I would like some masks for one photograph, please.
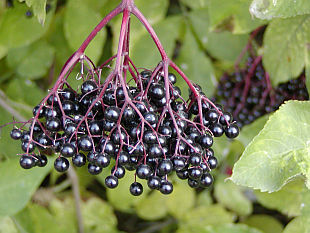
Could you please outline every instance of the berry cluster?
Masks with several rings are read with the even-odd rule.
[[[45,166],[47,162],[47,154],[56,153],[58,156],[54,162],[55,169],[60,172],[65,172],[70,166],[69,159],[75,167],[81,167],[87,165],[90,174],[97,175],[102,172],[103,168],[111,167],[111,173],[105,180],[106,188],[116,188],[120,179],[124,177],[126,170],[135,170],[134,182],[130,186],[130,192],[134,195],[140,195],[143,191],[142,185],[136,179],[146,179],[149,188],[158,190],[164,194],[170,194],[173,190],[173,185],[167,178],[174,170],[180,179],[186,179],[190,187],[209,187],[213,181],[210,171],[218,165],[212,149],[213,137],[219,137],[224,134],[229,138],[234,138],[238,136],[239,130],[230,113],[223,111],[221,106],[215,104],[206,97],[199,86],[191,82],[185,75],[167,56],[156,34],[144,17],[134,4],[133,0],[123,0],[121,4],[117,7],[101,21],[79,48],[68,60],[62,70],[54,86],[46,97],[33,110],[34,117],[27,122],[21,122],[22,126],[14,128],[11,133],[12,139],[21,140],[21,147],[24,152],[20,157],[20,166],[27,169],[37,166]],[[129,56],[129,49],[130,13],[134,14],[143,24],[152,37],[162,57],[162,61],[152,70],[145,69],[140,73]],[[109,59],[100,66],[96,66],[84,53],[86,47],[108,21],[121,12],[123,17],[117,54]],[[183,79],[189,87],[189,96],[187,100],[182,97],[180,88],[176,86],[177,77]],[[71,71],[76,68],[80,68],[78,79],[82,81],[77,89],[71,87],[69,80],[72,76]],[[176,75],[168,71],[170,66],[179,74]],[[104,79],[103,70],[109,70],[108,74]],[[115,59],[115,68],[111,66]]]
[[[179,178],[188,180],[188,184],[192,187],[207,187],[211,185],[213,179],[209,172],[217,166],[217,160],[211,147],[213,143],[213,136],[218,137],[225,133],[228,138],[235,138],[240,130],[233,122],[232,116],[227,112],[222,112],[221,107],[204,100],[201,106],[203,126],[201,125],[198,104],[191,91],[189,105],[182,99],[180,90],[176,85],[176,76],[172,73],[168,74],[171,95],[169,103],[173,112],[173,117],[166,112],[167,99],[164,78],[160,72],[156,73],[146,70],[140,73],[142,91],[136,86],[127,85],[125,90],[116,83],[109,83],[102,97],[98,100],[98,96],[105,85],[101,85],[95,80],[90,79],[83,82],[79,93],[68,87],[58,90],[59,96],[51,95],[47,98],[46,103],[36,106],[33,110],[33,115],[39,119],[32,121],[28,130],[12,129],[11,134],[12,139],[21,139],[21,147],[25,154],[21,156],[20,165],[26,169],[36,166],[45,166],[48,158],[43,154],[50,148],[61,155],[54,162],[55,169],[60,172],[66,171],[69,167],[68,157],[76,167],[80,167],[88,163],[88,170],[90,174],[97,175],[114,160],[115,164],[111,171],[111,176],[106,177],[106,187],[115,188],[118,184],[118,180],[125,176],[125,170],[135,170],[138,178],[148,180],[148,186],[152,189],[158,189],[165,194],[172,193],[173,185],[165,178],[174,170]],[[129,189],[133,195],[140,195],[143,189],[140,183],[134,182]],[[196,89],[204,97],[199,86],[195,85]],[[131,105],[126,103],[126,95],[130,99]],[[40,153],[34,155],[36,147]]]
[[[253,58],[249,58],[246,68],[230,74],[224,74],[219,83],[215,94],[213,100],[217,101],[225,107],[229,111],[233,113],[233,117],[237,120],[239,127],[249,124],[259,117],[271,112],[277,110],[284,101],[293,99],[296,100],[308,100],[309,98],[305,83],[305,78],[304,74],[297,78],[281,84],[275,88],[272,88],[270,82],[269,77],[262,66],[261,57],[255,57]]]

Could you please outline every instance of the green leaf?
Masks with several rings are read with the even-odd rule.
[[[307,43],[305,47],[305,70],[306,82],[306,86],[309,93],[310,91],[310,43]]]
[[[194,31],[203,47],[214,57],[220,60],[231,62],[233,64],[245,46],[248,40],[248,35],[235,35],[230,32],[224,31],[226,32],[210,32],[209,29],[210,22],[209,21],[209,13],[207,8],[191,11],[189,17],[192,26]]]
[[[294,218],[285,228],[283,232],[284,233],[306,233],[310,232],[310,223],[309,216],[307,217],[302,216],[300,217]]]
[[[21,103],[27,104],[27,106],[33,106],[28,108],[31,110],[27,113],[31,115],[32,107],[35,106],[41,101],[45,94],[33,81],[21,79],[19,78],[15,78],[8,84],[6,92],[7,92],[8,97],[9,97],[13,100],[17,101]]]
[[[209,96],[215,90],[216,80],[213,67],[210,59],[199,47],[197,43],[193,34],[189,31],[187,31],[185,37],[179,56],[177,60],[177,63],[183,71],[188,77],[191,80],[195,83],[199,84],[204,92]],[[186,89],[182,92],[186,91],[186,93],[188,88],[186,84]],[[184,83],[182,84],[184,88]]]
[[[65,232],[72,233],[77,232],[76,225],[74,221],[74,203],[71,201],[69,206],[67,199],[63,202],[60,202],[64,205],[61,207],[56,207],[62,209],[61,215],[55,214],[55,210],[54,203],[56,200],[54,198],[51,202],[52,207],[51,212],[46,208],[42,206],[34,204],[28,206],[28,207],[35,231],[33,232],[37,233],[46,232],[46,233],[61,232]]]
[[[173,191],[171,195],[168,196],[170,197],[166,199],[166,204],[168,208],[168,212],[175,217],[180,219],[194,206],[195,200],[195,192],[193,189],[189,188],[187,183],[185,182],[180,181],[180,182],[174,184],[173,187]]]
[[[264,215],[260,214],[262,215],[253,215],[246,219],[243,223],[251,227],[257,228],[258,229],[265,233],[281,233],[283,229],[283,227],[281,223],[279,221],[272,217],[268,215]]]
[[[266,207],[270,209],[275,209],[284,214],[290,216],[296,216],[300,215],[303,208],[305,208],[305,205],[310,205],[304,200],[309,196],[310,196],[309,192],[306,188],[302,179],[298,179],[291,182],[286,185],[280,190],[274,193],[270,193],[255,191],[255,194],[259,203]]]
[[[269,25],[264,36],[264,49],[263,64],[266,70],[270,75],[273,86],[277,86],[279,83],[288,81],[293,77],[297,77],[302,72],[305,65],[305,47],[310,41],[310,15],[305,15],[303,16],[299,16],[287,19],[274,19]]]
[[[227,211],[221,206],[217,204],[216,205],[204,206],[200,206],[196,208],[192,209],[186,213],[180,225],[182,226],[183,224],[189,227],[190,228],[194,226],[203,227],[207,226],[208,225],[214,225],[214,226],[233,222],[235,218],[234,214]]]
[[[32,171],[20,169],[19,163],[17,159],[11,159],[13,160],[8,160],[0,164],[1,175],[0,180],[0,201],[1,205],[0,212],[0,216],[13,215],[26,206],[32,195],[50,170],[52,166],[51,160],[46,167],[42,168],[34,168],[30,170]]]
[[[65,35],[69,45],[73,51],[76,51],[91,32],[100,21],[101,17],[99,13],[95,11],[81,0],[78,1],[70,0],[66,7],[64,26]],[[102,53],[104,43],[106,36],[106,30],[104,29],[98,33],[94,39],[90,44],[86,50],[85,53],[96,63],[99,59]]]
[[[254,228],[241,224],[221,224],[217,226],[199,225],[183,225],[178,229],[177,233],[198,233],[196,232],[203,233],[264,233]]]
[[[206,7],[208,4],[209,0],[190,0],[192,1],[184,0],[180,0],[181,3],[193,9],[202,8]]]
[[[306,101],[288,101],[283,105],[268,120],[264,128],[253,140],[247,147],[239,160],[235,165],[233,169],[232,181],[237,184],[246,186],[263,191],[273,192],[277,191],[293,178],[299,175],[306,175],[306,184],[309,189],[310,185],[309,179],[310,173],[310,162],[309,149],[310,133],[309,135],[310,126],[309,122],[310,116],[310,102]]]
[[[269,115],[265,115],[257,119],[252,123],[243,127],[242,128],[242,129],[239,136],[238,135],[238,140],[239,140],[244,144],[242,145],[247,146],[260,131],[261,130],[262,130],[269,117]]]
[[[136,206],[136,212],[139,217],[146,220],[155,220],[160,219],[166,216],[168,211],[168,207],[164,204],[167,198],[170,198],[166,196],[157,191],[155,191],[150,193],[147,197],[138,202]]]
[[[265,23],[265,22],[261,20],[255,19],[251,16],[249,11],[250,1],[248,0],[237,0],[233,1],[229,0],[210,0],[208,5],[210,20],[210,26],[212,30],[216,29],[219,26],[228,22],[227,28],[229,28],[232,32],[240,34],[241,33],[247,33],[251,31],[261,25]]]
[[[48,30],[53,14],[53,10],[48,14],[45,25],[43,26],[38,22],[36,18],[27,18],[24,13],[29,9],[23,4],[15,4],[13,8],[8,9],[3,15],[1,19],[0,26],[0,46],[7,48],[14,48],[23,46],[28,45],[37,40]]]
[[[292,0],[279,0],[275,1],[271,0],[255,0],[251,3],[250,10],[251,14],[258,18],[262,19],[283,18],[293,17],[298,15],[309,14],[310,12],[310,2],[306,0],[298,0],[300,1]]]
[[[0,216],[0,233],[18,233],[19,231],[17,230],[15,225],[13,221],[10,217],[5,217],[1,218]]]
[[[27,5],[30,7],[32,7],[34,15],[37,17],[40,23],[40,24],[44,25],[45,20],[46,16],[46,4],[47,0],[25,0]]]
[[[40,40],[40,41],[25,47],[12,49],[8,51],[7,62],[9,67],[16,70],[16,73],[25,78],[31,80],[40,78],[46,74],[53,61],[54,55],[54,48],[44,41]]]
[[[118,232],[116,227],[117,225],[117,220],[116,216],[115,216],[112,208],[107,203],[103,201],[98,198],[92,198],[87,201],[88,202],[82,203],[82,211],[84,222],[85,228],[85,232],[99,233],[104,232],[114,233]]]
[[[161,62],[161,57],[159,52],[153,41],[150,36],[144,28],[136,33],[131,31],[131,34],[136,34],[135,37],[131,38],[132,45],[131,52],[131,56],[133,61],[135,62],[136,66],[141,67],[152,68],[157,65],[160,60]],[[158,36],[163,46],[169,57],[171,57],[174,51],[175,45],[176,40],[178,36],[178,32],[181,26],[182,21],[180,16],[170,16],[154,25],[154,29]]]
[[[216,200],[217,198],[218,203],[231,210],[235,212],[239,215],[248,215],[252,213],[253,207],[252,209],[252,204],[250,200],[246,198],[242,191],[242,189],[230,181],[224,182],[224,177],[219,177],[218,175],[214,188],[214,193]]]

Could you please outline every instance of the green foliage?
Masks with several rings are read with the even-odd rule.
[[[306,188],[302,179],[298,179],[287,184],[280,190],[276,192],[272,193],[261,192],[257,191],[255,193],[258,200],[262,205],[268,208],[277,210],[288,216],[296,216],[301,215],[302,211],[305,207],[305,205],[310,205],[307,203],[307,199],[310,194],[310,191]]]
[[[228,28],[235,33],[246,33],[251,31],[266,22],[252,18],[249,12],[250,1],[246,0],[238,0],[234,1],[226,0],[210,0],[208,10],[209,8],[210,22],[210,26],[213,31],[216,27],[221,27],[223,23],[227,29]],[[224,22],[228,22],[226,26]]]
[[[243,222],[243,223],[248,225],[251,227],[257,228],[258,229],[265,233],[281,233],[283,229],[283,227],[281,223],[279,221],[272,217],[268,215],[252,215]]]
[[[36,168],[31,172],[20,169],[17,158],[3,162],[1,162],[0,167],[2,174],[0,178],[0,204],[1,202],[0,216],[12,215],[16,213],[26,206],[31,197],[51,168],[52,164],[51,162],[44,168]]]
[[[253,0],[253,1],[250,7],[250,10],[252,14],[261,19],[282,18],[287,18],[310,13],[310,2],[308,1],[283,0],[274,1],[270,0]]]
[[[81,0],[78,1],[70,0],[67,6],[64,18],[64,29],[65,35],[69,45],[73,51],[77,50],[86,37],[90,34],[92,28],[93,28],[98,24],[101,19],[101,17],[99,13],[89,7]],[[90,45],[87,49],[86,52],[91,59],[95,62],[99,59],[102,53],[103,46],[106,36],[106,32],[104,28],[103,30],[99,32],[97,36]]]
[[[46,15],[46,4],[47,0],[18,0],[21,1],[25,1],[27,5],[27,6],[32,7],[34,15],[37,17],[39,22],[43,25],[45,21]]]
[[[53,61],[54,53],[54,48],[44,41],[39,41],[28,46],[21,48],[17,48],[9,50],[7,57],[7,62],[9,67],[16,70],[15,72],[20,76],[26,79],[30,79],[31,80],[40,78],[47,73],[48,69],[51,65]]]
[[[223,205],[227,208],[237,213],[237,214],[242,216],[251,214],[252,212],[252,204],[244,195],[239,187],[230,181],[224,182],[224,181],[223,177],[217,177],[217,178],[214,189],[215,194],[214,192],[215,197],[219,203]]]
[[[305,233],[310,231],[310,203],[309,178],[310,174],[309,139],[310,102],[290,101],[281,107],[276,113],[262,117],[242,128],[239,138],[231,142],[223,138],[215,138],[213,148],[220,167],[211,174],[216,178],[213,188],[197,192],[188,187],[187,181],[178,181],[173,176],[174,192],[168,196],[149,190],[145,181],[137,180],[143,184],[144,191],[140,197],[129,195],[129,186],[134,180],[134,172],[130,172],[120,181],[117,189],[104,189],[104,180],[110,173],[111,166],[95,177],[88,174],[87,168],[77,169],[81,194],[81,212],[86,233],[114,232],[127,231],[155,232],[200,233]],[[299,75],[305,71],[307,87],[310,88],[310,4],[308,0],[201,0],[157,1],[135,0],[136,4],[152,25],[168,55],[178,64],[189,78],[201,85],[206,96],[212,96],[221,75],[234,69],[235,62],[248,42],[251,32],[262,25],[267,25],[266,31],[253,41],[252,51],[256,55],[262,55],[264,67],[270,75],[271,83],[275,86]],[[0,3],[0,126],[12,120],[12,114],[16,118],[31,118],[33,106],[37,105],[54,83],[63,65],[105,15],[121,1],[97,0],[58,1],[46,0],[14,0],[14,7],[6,8],[4,1]],[[37,168],[27,171],[20,169],[16,154],[20,152],[20,143],[9,138],[12,125],[0,129],[0,233],[78,232],[76,211],[69,178],[49,169],[53,166],[52,158],[46,168]],[[131,16],[130,56],[138,68],[154,68],[161,59],[152,39],[137,19]],[[121,20],[121,15],[108,23],[109,29],[102,29],[85,53],[98,64],[116,53]],[[270,215],[267,209],[276,210],[282,214],[281,219],[292,219],[287,225],[279,221],[278,217]],[[178,82],[184,95],[188,94],[187,85],[178,77]],[[241,153],[241,158],[234,166],[231,180],[225,179]],[[69,78],[77,86],[77,82],[73,80],[79,71],[75,69]],[[249,54],[245,53],[240,65],[242,68]],[[257,215],[257,205],[255,201],[265,213]],[[28,10],[32,11],[35,17],[25,17]],[[51,11],[45,12],[46,4],[51,4]]]
[[[268,27],[264,37],[264,53],[263,62],[264,66],[272,78],[271,80],[273,85],[275,86],[282,82],[285,82],[294,77],[298,76],[302,71],[305,65],[306,49],[310,41],[310,15],[304,15],[286,19],[276,19],[271,22]]]
[[[309,102],[290,101],[281,106],[279,110],[270,117],[264,128],[252,141],[245,150],[239,161],[235,164],[231,180],[237,184],[243,185],[264,191],[274,192],[282,188],[289,180],[298,175],[305,175],[307,179],[306,183],[309,189],[309,164],[308,141],[310,136],[309,132],[310,106]]]
[[[27,45],[39,39],[47,30],[52,18],[54,10],[48,14],[44,27],[38,22],[36,18],[26,18],[25,14],[28,8],[23,4],[15,4],[14,8],[6,10],[1,17],[0,28],[0,45],[6,49],[19,47]]]

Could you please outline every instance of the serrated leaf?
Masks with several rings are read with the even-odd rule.
[[[194,30],[201,43],[208,52],[214,57],[220,60],[227,61],[233,64],[245,46],[248,40],[248,35],[235,35],[230,32],[225,31],[223,32],[210,32],[209,29],[210,24],[209,19],[209,13],[208,8],[202,8],[204,9],[195,10],[189,13],[189,19]]]
[[[273,86],[277,86],[279,83],[288,81],[293,77],[297,77],[303,70],[305,63],[305,48],[310,41],[310,15],[305,15],[303,16],[299,16],[287,19],[274,19],[269,25],[264,36],[264,49],[263,64],[266,70],[270,75]]]
[[[200,49],[195,39],[193,34],[188,30],[186,33],[184,41],[178,58],[177,63],[183,71],[188,77],[191,80],[195,83],[199,84],[202,88],[206,95],[210,95],[215,90],[216,80],[212,63],[209,57],[205,54],[203,50]],[[181,88],[184,93],[189,88],[185,84],[186,88]],[[184,83],[183,86],[184,87]]]
[[[251,14],[258,18],[262,19],[283,18],[293,17],[298,15],[309,14],[310,12],[310,2],[306,0],[276,0],[278,1],[270,0],[253,0],[250,6],[250,10]]]
[[[269,115],[265,115],[261,117],[255,120],[255,121],[248,125],[245,125],[242,129],[239,136],[238,135],[238,140],[242,142],[244,146],[247,146],[260,131],[261,130],[262,130],[269,117]]]
[[[35,43],[25,47],[17,48],[9,50],[7,58],[7,62],[9,67],[16,70],[17,74],[24,78],[32,80],[40,78],[47,73],[48,69],[51,65],[53,61],[54,55],[54,48],[44,41],[39,41]]]
[[[43,26],[39,23],[35,17],[31,18],[26,17],[25,14],[28,9],[25,4],[15,4],[13,8],[8,9],[2,16],[0,24],[0,45],[8,49],[10,48],[14,48],[23,46],[28,45],[37,40],[47,31],[53,16],[53,10],[47,15],[45,25]]]
[[[246,0],[237,0],[233,1],[229,0],[210,0],[208,5],[210,20],[210,26],[213,31],[217,27],[226,22],[229,24],[223,27],[229,28],[232,32],[237,33],[245,33],[249,32],[253,30],[259,26],[265,23],[265,22],[261,20],[255,19],[251,16],[249,11],[250,1]]]
[[[284,233],[309,233],[310,231],[310,220],[309,216],[301,216],[296,218],[295,218],[291,221],[289,223],[285,228],[283,232]]]
[[[53,163],[50,160],[46,167],[42,168],[33,168],[31,171],[22,169],[19,165],[18,159],[14,159],[1,162],[0,167],[1,172],[0,181],[0,201],[1,205],[0,212],[0,216],[13,215],[26,206],[32,195],[40,184],[51,168]]]
[[[301,214],[303,208],[305,208],[305,205],[309,205],[305,199],[310,195],[309,193],[310,191],[306,188],[302,179],[298,179],[287,184],[280,190],[274,193],[270,193],[255,191],[255,194],[259,203],[266,207],[270,209],[275,209],[282,213],[291,217],[293,216],[297,216]]]
[[[309,146],[310,136],[309,132],[310,128],[310,102],[306,101],[289,101],[282,105],[269,119],[263,129],[253,140],[247,147],[239,160],[235,165],[233,169],[232,181],[240,185],[251,187],[265,191],[272,192],[277,191],[293,178],[299,175],[305,175],[306,179],[306,184],[309,189],[310,185],[310,163]]]
[[[91,32],[100,21],[101,17],[99,13],[95,11],[81,0],[77,1],[71,0],[67,3],[64,21],[64,30],[67,41],[72,50],[76,51]],[[102,29],[96,36],[85,51],[88,57],[89,57],[96,63],[99,59],[102,53],[104,42],[106,38],[106,30]]]
[[[230,181],[224,182],[223,176],[222,178],[218,176],[214,187],[214,193],[215,197],[219,203],[230,210],[234,211],[235,212],[239,215],[247,215],[251,214],[253,209],[251,201],[245,197],[240,187],[239,187]]]
[[[265,233],[281,233],[283,229],[283,226],[279,221],[272,217],[268,215],[259,214],[257,215],[253,215],[246,219],[243,223],[251,227],[257,228],[258,229]]]

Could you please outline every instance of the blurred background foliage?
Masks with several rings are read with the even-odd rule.
[[[302,178],[297,178],[287,184],[279,191],[272,193],[263,192],[239,186],[230,181],[224,180],[231,175],[232,167],[248,144],[263,127],[268,117],[263,117],[244,127],[238,140],[230,141],[221,138],[216,140],[214,149],[221,166],[212,174],[216,177],[214,187],[208,190],[196,190],[189,188],[186,183],[174,179],[174,192],[168,196],[146,190],[141,197],[131,196],[128,189],[134,175],[127,175],[116,190],[108,190],[104,188],[104,179],[108,174],[109,169],[97,176],[89,175],[85,168],[76,169],[81,195],[81,209],[85,231],[94,233],[107,232],[159,232],[166,233],[170,232],[185,233],[191,232],[222,233],[289,233],[310,232],[309,222],[310,216],[309,206],[310,196]],[[250,32],[262,25],[268,25],[262,47],[256,47],[258,54],[264,54],[263,61],[265,68],[271,75],[273,86],[298,76],[309,63],[309,49],[304,42],[310,39],[310,2],[305,0],[289,1],[254,0],[251,4],[250,0],[135,0],[136,4],[153,26],[168,53],[191,79],[201,85],[207,96],[213,96],[218,80],[225,71],[233,71],[235,61],[248,42]],[[52,86],[65,62],[78,47],[102,17],[119,4],[119,0],[45,0],[7,1],[1,0],[0,5],[0,125],[13,121],[12,115],[19,119],[31,117],[32,109],[45,95]],[[35,168],[30,171],[21,170],[18,163],[19,144],[8,138],[12,126],[1,128],[0,149],[0,233],[78,232],[71,178],[66,174],[60,174],[53,170],[51,160],[46,168]],[[137,66],[152,69],[159,63],[160,56],[147,32],[136,19],[132,16],[130,55]],[[101,64],[105,60],[115,54],[121,19],[119,15],[101,31],[86,51],[87,55],[97,64]],[[183,93],[188,93],[184,84],[180,83]],[[287,61],[288,55],[292,61]]]

